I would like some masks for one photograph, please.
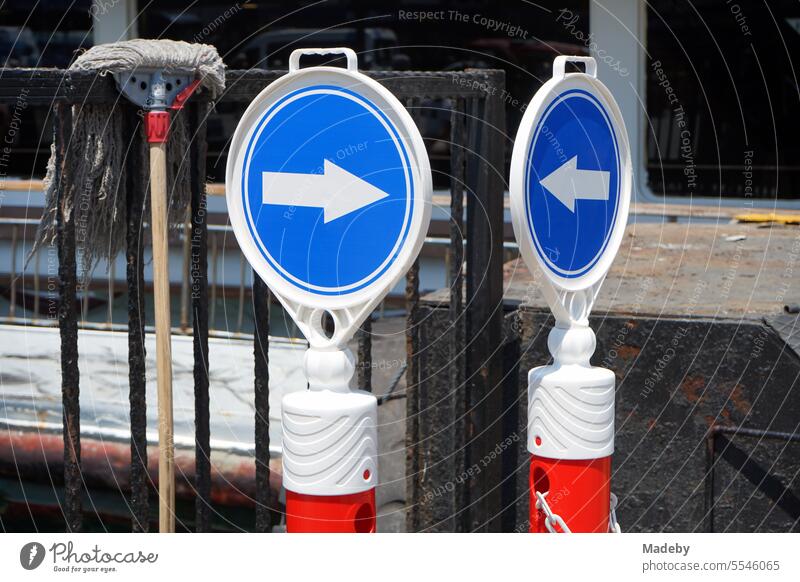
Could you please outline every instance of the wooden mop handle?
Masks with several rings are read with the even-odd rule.
[[[158,414],[159,438],[159,532],[175,532],[174,428],[173,423],[170,300],[168,258],[167,220],[168,212],[167,206],[166,141],[151,141],[149,145],[150,165],[151,221],[154,274],[154,293],[156,345]]]

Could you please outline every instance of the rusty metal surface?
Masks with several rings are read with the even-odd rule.
[[[618,516],[626,531],[704,531],[707,526],[704,491],[708,474],[706,463],[706,438],[712,425],[797,434],[797,420],[800,416],[800,359],[773,329],[756,319],[693,318],[599,315],[590,319],[597,334],[597,349],[591,363],[613,369],[617,378],[616,431],[612,486],[620,501]],[[751,439],[738,447],[744,453],[718,457],[715,467],[715,531],[795,531],[800,523],[784,507],[792,507],[790,495],[800,498],[800,458],[795,445]],[[501,519],[503,531],[527,531],[528,459],[525,444],[527,370],[551,360],[545,343],[554,320],[539,309],[523,308],[507,315],[506,344],[508,352],[502,438],[495,443],[502,451],[503,483],[516,483],[516,496],[503,491],[504,510],[515,504],[514,519],[506,512]],[[448,347],[435,344],[426,349],[421,374],[425,380],[420,390],[439,393],[448,382]],[[423,337],[435,337],[448,333],[447,307],[422,302]],[[446,505],[454,491],[434,481],[426,484],[431,502]],[[446,463],[452,449],[427,447],[429,466]],[[446,429],[447,424],[428,424],[430,435]],[[454,469],[456,478],[475,467],[463,465]],[[742,472],[742,459],[748,459],[746,471]],[[511,388],[518,390],[516,399],[511,396]]]
[[[32,490],[38,487],[58,491],[63,483],[63,440],[60,434],[36,430],[22,430],[0,429],[0,477],[15,481],[24,493],[27,487]],[[125,497],[116,497],[115,506],[104,510],[110,514],[123,515],[129,511],[127,505],[132,483],[130,448],[126,442],[84,438],[82,444],[82,474],[86,484],[85,499],[102,498],[105,492],[115,492]],[[216,451],[211,477],[210,499],[214,505],[228,510],[242,508],[251,511],[255,508],[257,492],[255,470],[252,457]],[[196,495],[194,452],[192,448],[177,447],[176,452],[176,494],[179,504],[193,503]],[[268,486],[271,491],[270,499],[276,503],[281,485],[281,460],[271,461],[272,469]],[[154,446],[149,454],[148,487],[155,491],[158,483],[157,466],[157,450]],[[82,508],[83,516],[103,520],[103,508],[91,502]],[[244,524],[224,523],[217,514],[218,529],[240,529]],[[156,523],[157,516],[153,506],[145,522]],[[281,509],[277,505],[270,509],[278,513]]]
[[[788,516],[795,526],[800,526],[800,498],[791,488],[794,476],[782,479],[763,466],[769,462],[769,453],[780,455],[780,450],[789,447],[795,448],[800,441],[800,432],[791,432],[756,429],[737,426],[714,425],[709,429],[706,444],[705,512],[707,525],[706,532],[713,533],[717,530],[715,519],[717,512],[717,500],[716,496],[718,463],[727,463],[760,491],[770,507],[765,508],[765,516],[762,522],[767,520],[775,507]],[[747,450],[735,441],[750,441],[751,446]],[[728,514],[725,526],[727,530],[733,522]],[[733,523],[739,520],[735,514]]]
[[[800,303],[800,288],[796,282],[800,277],[800,229],[796,226],[760,226],[752,224],[721,224],[639,223],[628,226],[619,252],[598,297],[594,314],[607,312],[657,315],[664,314],[685,316],[758,318],[782,312],[786,303]],[[546,304],[538,288],[539,282],[530,274],[520,260],[505,264],[505,300],[546,309]]]
[[[57,239],[59,266],[59,307],[58,316],[61,339],[61,356],[63,419],[63,463],[65,496],[63,508],[67,532],[80,532],[82,523],[81,498],[82,485],[81,462],[80,421],[77,314],[75,306],[77,279],[75,214],[69,210],[68,196],[73,187],[70,177],[70,148],[73,124],[72,113],[67,104],[58,104],[55,108],[55,143],[59,144],[56,150],[57,209]]]

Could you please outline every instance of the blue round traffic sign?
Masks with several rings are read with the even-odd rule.
[[[622,163],[619,141],[612,119],[602,102],[592,92],[572,87],[556,95],[543,110],[531,135],[524,176],[525,215],[528,229],[541,264],[558,277],[573,279],[587,274],[599,261],[609,245],[620,212]]]
[[[315,84],[290,92],[274,102],[260,116],[245,145],[240,188],[241,201],[247,229],[259,253],[274,271],[295,288],[318,295],[342,296],[361,290],[378,280],[396,261],[409,235],[415,200],[411,158],[400,132],[381,108],[362,95],[341,86]]]

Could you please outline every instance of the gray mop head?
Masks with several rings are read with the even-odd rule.
[[[168,73],[187,71],[193,73],[197,79],[201,79],[201,85],[209,90],[215,99],[223,90],[225,83],[225,67],[215,47],[208,45],[192,44],[181,41],[136,39],[93,47],[77,58],[70,70],[87,71],[98,71],[103,74],[129,72],[140,68],[161,69]]]
[[[112,260],[125,246],[127,224],[126,156],[138,152],[140,161],[135,182],[138,187],[145,187],[149,182],[148,149],[141,126],[133,143],[126,143],[123,135],[124,117],[137,114],[133,108],[126,106],[124,96],[115,104],[83,104],[72,106],[73,131],[67,156],[72,179],[65,197],[65,211],[74,213],[78,259],[78,277],[84,283],[88,281],[99,259]],[[93,47],[77,58],[70,71],[95,72],[101,75],[129,72],[138,68],[161,69],[166,73],[189,72],[215,99],[224,91],[225,67],[215,48],[208,45],[189,44],[181,41],[137,39]],[[167,150],[169,211],[169,222],[172,227],[184,223],[190,200],[189,128],[183,112],[173,112]],[[40,248],[54,243],[56,234],[55,150],[53,146],[44,182],[46,205],[31,255]],[[149,209],[145,208],[144,218],[149,222]]]

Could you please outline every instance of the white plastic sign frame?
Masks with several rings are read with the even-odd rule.
[[[356,53],[348,48],[298,49],[291,53],[288,73],[265,88],[250,104],[240,121],[232,138],[226,171],[226,199],[234,233],[245,257],[290,314],[313,347],[330,349],[343,346],[353,335],[358,327],[405,274],[419,254],[428,229],[431,213],[432,185],[430,165],[423,140],[415,123],[400,101],[386,88],[358,71]],[[240,179],[245,166],[246,147],[263,117],[278,100],[295,91],[318,85],[340,87],[361,96],[383,114],[394,128],[409,155],[409,178],[413,183],[413,208],[406,238],[392,262],[381,275],[367,285],[351,293],[336,295],[315,293],[298,287],[289,282],[270,265],[258,249],[247,226]],[[300,58],[305,55],[337,55],[346,56],[347,68],[323,66],[300,69]],[[334,334],[329,338],[323,328],[322,318],[326,310],[334,319]]]
[[[561,321],[585,322],[601,285],[619,249],[627,223],[633,181],[630,148],[627,133],[619,106],[605,85],[597,79],[597,68],[595,60],[591,57],[559,56],[554,60],[552,77],[536,93],[522,119],[515,140],[510,167],[510,200],[512,224],[524,262],[531,270],[536,269],[544,278],[543,292],[557,319]],[[551,271],[537,252],[528,224],[526,176],[530,150],[540,120],[552,102],[569,89],[580,89],[595,97],[603,106],[609,115],[617,139],[620,164],[619,178],[620,182],[618,209],[606,246],[598,260],[586,273],[574,278],[561,277]],[[579,62],[585,65],[586,73],[565,73],[567,62]]]

